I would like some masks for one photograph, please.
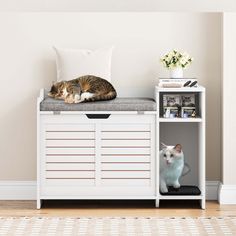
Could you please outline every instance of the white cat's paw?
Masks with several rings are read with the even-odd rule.
[[[68,96],[64,99],[65,103],[69,103],[70,104],[74,103],[74,101],[73,96]]]
[[[81,101],[81,96],[79,94],[75,94],[74,97],[74,103],[80,103]]]
[[[176,183],[172,186],[175,188],[180,188],[180,184],[178,183]]]
[[[168,188],[166,186],[162,186],[161,188],[160,186],[160,192],[163,193],[167,193],[168,192]]]
[[[83,101],[81,100],[74,100],[74,103],[81,103]]]

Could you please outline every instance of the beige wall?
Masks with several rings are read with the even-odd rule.
[[[35,180],[36,176],[36,98],[41,87],[48,87],[55,78],[55,69],[54,54],[50,46],[55,45],[84,48],[96,48],[113,44],[115,48],[112,65],[112,80],[120,96],[153,96],[153,89],[158,76],[168,76],[168,72],[163,69],[159,63],[159,57],[167,51],[173,48],[184,49],[194,56],[195,60],[192,66],[184,72],[187,77],[196,76],[207,89],[207,180],[220,180],[220,89],[221,67],[221,14],[193,13],[189,14],[181,13],[0,13],[0,27],[1,31],[0,46],[0,56],[1,86],[0,101],[1,105],[0,122],[0,180]]]
[[[236,174],[235,170],[236,162],[236,156],[234,151],[236,144],[236,124],[235,120],[236,114],[235,106],[236,102],[235,83],[235,76],[236,60],[235,56],[236,50],[236,13],[224,13],[223,20],[223,55],[224,59],[223,68],[223,101],[222,105],[223,109],[223,120],[222,124],[223,132],[223,158],[222,162],[223,166],[222,180],[224,185],[236,185]]]

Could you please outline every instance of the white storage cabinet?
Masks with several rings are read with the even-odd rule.
[[[156,111],[143,112],[129,111],[66,111],[62,112],[44,111],[40,111],[40,104],[44,97],[44,90],[42,90],[38,101],[38,121],[37,125],[38,141],[37,145],[38,149],[37,168],[37,208],[40,209],[42,200],[47,199],[152,199],[158,202],[159,190],[159,185],[157,184],[156,165],[156,141],[155,137],[156,129]]]
[[[84,111],[40,111],[40,104],[45,98],[45,93],[42,89],[37,104],[37,208],[40,209],[42,200],[51,199],[154,199],[158,208],[160,200],[194,199],[201,201],[201,207],[205,209],[205,89],[200,86],[196,88],[167,89],[156,87],[156,106],[154,111],[111,111],[107,110],[101,111],[90,110]],[[184,148],[185,156],[193,171],[185,178],[181,179],[181,184],[196,186],[200,189],[201,195],[162,195],[159,191],[159,145],[161,141],[170,144],[181,143]],[[171,93],[196,93],[199,109],[197,118],[163,118],[161,114],[161,95]]]

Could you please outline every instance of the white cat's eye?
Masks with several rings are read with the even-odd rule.
[[[164,154],[164,157],[166,157],[166,154]]]
[[[171,154],[171,158],[172,157],[175,155]]]

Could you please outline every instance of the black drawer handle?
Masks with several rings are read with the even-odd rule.
[[[108,119],[111,114],[86,114],[87,118],[92,119]]]

